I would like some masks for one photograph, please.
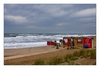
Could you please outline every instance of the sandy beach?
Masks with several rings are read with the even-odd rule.
[[[61,50],[65,49],[61,47],[59,49],[55,49],[57,48],[53,46],[44,46],[42,47],[34,47],[26,48],[12,49],[5,49],[4,52],[4,58],[5,56],[4,60],[13,59],[27,56],[36,55],[50,52]]]
[[[67,50],[67,47],[63,48],[64,47],[59,47],[59,49],[55,49],[57,48],[53,46],[43,46],[41,47],[35,47],[25,48],[11,49],[4,49],[4,65],[31,65],[35,62],[34,61],[39,59],[46,60],[47,61],[52,59],[56,57],[64,57],[65,55],[74,53],[75,51],[79,51],[83,49],[82,47],[80,48],[76,46],[75,45],[75,49],[71,49]],[[96,45],[96,40],[95,43]],[[91,47],[90,49],[92,49]]]
[[[39,59],[46,60],[47,61],[52,59],[56,57],[62,57],[68,54],[71,54],[75,52],[75,51],[79,51],[83,49],[81,48],[80,50],[79,48],[71,49],[67,50],[67,48],[58,48],[60,49],[53,48],[50,46],[46,46],[44,47],[30,48],[17,49],[13,50],[14,49],[11,50],[7,49],[9,50],[5,50],[5,54],[6,54],[4,58],[4,64],[7,65],[31,65],[35,62],[34,61]],[[10,51],[10,53],[6,52],[9,51]],[[11,52],[12,50],[12,54]]]

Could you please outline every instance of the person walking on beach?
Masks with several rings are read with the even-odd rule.
[[[63,40],[61,39],[59,41],[61,47],[63,43]]]
[[[62,40],[63,44],[63,48],[65,48],[65,40]]]
[[[54,44],[57,50],[58,49],[59,49],[58,45],[56,41],[56,39],[54,43]]]

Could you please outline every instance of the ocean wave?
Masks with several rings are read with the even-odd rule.
[[[39,42],[31,43],[33,42],[29,43],[5,43],[4,45],[4,49],[8,49],[17,48],[21,48],[32,47],[45,46],[47,45],[47,42]]]
[[[93,36],[97,36],[94,34],[82,34],[84,35],[80,34],[82,35],[77,34],[6,34],[9,36],[10,35],[10,37],[5,37],[4,38],[4,48],[19,48],[23,47],[21,48],[32,46],[32,47],[35,46],[40,46],[44,45],[42,46],[46,45],[46,42],[49,41],[56,41],[54,40],[59,41],[61,39],[63,39],[63,37],[82,37]],[[17,36],[15,37],[11,37],[12,36]],[[41,43],[44,42],[45,42],[45,44]]]

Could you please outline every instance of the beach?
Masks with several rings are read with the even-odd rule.
[[[7,65],[96,65],[96,47],[97,49],[96,40],[96,5],[95,3],[91,4],[85,3],[87,4],[61,4],[42,4],[36,3],[38,4],[3,4],[4,13],[3,24],[4,22],[3,39],[3,58],[4,63],[2,63],[6,66]]]
[[[61,47],[62,48],[56,49],[56,47],[52,46],[44,46],[42,47],[34,47],[26,48],[12,49],[5,49],[4,51],[4,55],[5,59],[4,60],[12,59],[22,57],[34,55],[38,55],[38,54],[51,52],[61,50],[65,49]],[[9,57],[10,57],[10,58],[9,59]]]
[[[82,48],[78,48],[72,49],[67,50],[67,48],[61,48],[57,49],[52,47],[53,46],[45,46],[43,47],[29,48],[18,49],[14,50],[12,49],[8,50],[10,49],[6,50],[5,49],[4,65],[32,65],[34,62],[35,61],[40,59],[48,61],[56,57],[64,57],[65,55],[75,53],[73,52],[82,50]],[[9,53],[6,51],[11,51]]]
[[[59,49],[55,49],[57,48],[53,46],[48,45],[50,46],[33,47],[26,48],[22,48],[8,49],[4,49],[4,65],[31,65],[35,63],[33,62],[40,59],[48,61],[56,57],[63,57],[68,54],[71,54],[77,51],[79,51],[83,49],[82,47],[77,46],[76,45],[74,49],[71,49],[67,50],[67,47],[63,48],[64,47],[59,47]],[[96,47],[96,37],[92,37],[95,39],[94,44],[95,44],[94,48],[88,48],[91,49],[96,49],[95,45]],[[96,62],[96,58],[94,61]],[[87,49],[85,49],[85,50],[89,50]]]
[[[4,50],[4,55],[5,53],[4,57],[5,55],[4,60],[4,64],[23,64],[21,65],[26,64],[32,64],[35,60],[39,59],[43,59],[48,60],[52,59],[52,58],[60,56],[60,57],[65,55],[67,53],[71,53],[75,51],[79,50],[81,49],[75,49],[72,51],[73,50],[68,51],[67,48],[60,47],[62,48],[57,49],[51,46],[45,46],[43,47],[38,47],[32,48],[28,48],[14,49],[8,49]]]

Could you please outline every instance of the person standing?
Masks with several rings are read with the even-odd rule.
[[[74,39],[72,37],[70,42],[71,48],[74,48]]]
[[[65,48],[65,40],[62,40],[63,44],[63,48]]]
[[[58,46],[62,46],[63,42],[62,38],[61,40],[60,38],[59,43],[60,45]]]
[[[58,45],[55,39],[55,44],[54,44],[57,50],[58,49],[59,49]]]

